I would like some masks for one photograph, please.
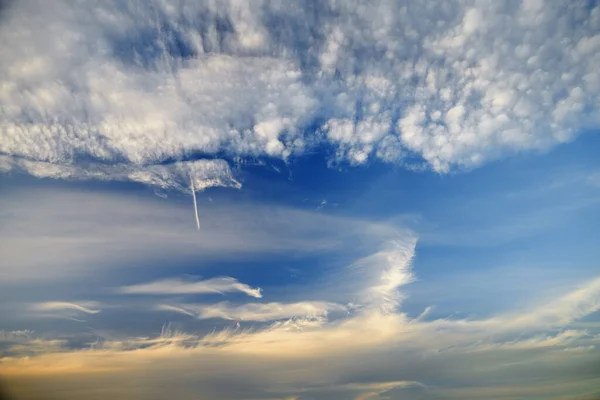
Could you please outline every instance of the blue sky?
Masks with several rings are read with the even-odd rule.
[[[414,3],[398,1],[299,4],[275,3],[136,1],[106,0],[88,9],[74,2],[8,2],[0,24],[0,104],[0,378],[15,399],[61,398],[194,399],[591,399],[597,397],[600,332],[600,143],[598,138],[600,97],[600,8],[595,2],[480,2]]]

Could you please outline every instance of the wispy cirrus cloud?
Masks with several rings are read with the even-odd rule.
[[[182,304],[174,305],[163,304],[156,306],[157,310],[177,312],[195,317],[199,319],[220,319],[242,321],[257,321],[262,322],[298,318],[319,318],[326,317],[331,311],[345,312],[348,310],[345,306],[333,303],[314,301],[303,301],[305,302],[289,303],[270,302],[268,303],[247,303],[240,305],[234,305],[228,302],[222,302],[214,304]]]
[[[354,282],[359,283],[362,287],[357,288],[359,293],[359,300],[362,304],[385,313],[394,313],[400,305],[402,298],[399,288],[408,284],[414,279],[411,269],[411,263],[414,255],[417,238],[411,233],[405,232],[404,236],[387,240],[380,250],[353,263],[348,269],[348,274]]]
[[[380,250],[355,262],[339,271],[331,279],[329,291],[350,293],[351,297],[345,300],[352,304],[346,305],[323,301],[306,301],[287,303],[277,302],[233,304],[229,302],[222,302],[214,304],[159,304],[157,310],[178,312],[201,319],[209,319],[213,318],[243,321],[269,321],[296,318],[317,318],[326,317],[328,313],[334,311],[347,313],[356,310],[363,312],[375,312],[392,315],[398,309],[402,296],[399,289],[412,281],[413,277],[410,267],[416,244],[416,238],[413,233],[395,231],[395,239],[386,240]],[[203,281],[190,283],[170,279],[144,284],[130,286],[119,289],[120,293],[177,294],[206,293],[242,290],[237,287],[240,283],[232,278],[216,278]],[[262,298],[260,290],[244,287],[248,295],[253,295],[255,290]],[[221,287],[227,287],[227,290],[219,289]]]
[[[92,301],[76,302],[54,301],[41,302],[33,303],[28,306],[28,311],[39,317],[46,318],[53,318],[66,319],[78,322],[86,322],[82,318],[87,315],[93,315],[101,312],[100,303]]]
[[[27,159],[4,156],[0,156],[0,171],[7,172],[15,171],[20,172],[25,171],[38,178],[64,179],[75,180],[130,181],[146,184],[159,189],[176,190],[186,192],[190,191],[190,181],[193,182],[195,190],[203,190],[210,187],[227,187],[240,188],[241,184],[234,179],[228,163],[222,160],[199,160],[161,165],[135,165],[119,163],[113,164],[92,163],[75,165],[71,164],[59,164],[41,161],[32,161]]]
[[[396,396],[425,395],[430,398],[444,398],[463,386],[468,394],[473,381],[485,381],[488,387],[502,385],[507,396],[523,393],[545,393],[541,387],[522,384],[522,375],[554,380],[555,393],[572,393],[573,369],[579,370],[597,360],[598,331],[581,331],[572,323],[597,312],[600,277],[544,305],[477,319],[436,318],[426,314],[412,319],[402,309],[402,287],[414,279],[410,268],[415,252],[416,237],[409,232],[382,229],[381,242],[372,253],[332,274],[330,290],[347,294],[358,303],[348,306],[320,301],[195,304],[160,303],[158,309],[186,314],[199,319],[216,318],[269,324],[249,328],[227,328],[209,333],[187,333],[164,328],[159,336],[132,337],[125,335],[96,341],[90,346],[79,346],[75,351],[62,341],[52,341],[34,356],[26,352],[27,342],[11,348],[10,356],[0,359],[3,371],[10,380],[12,388],[24,397],[39,398],[48,391],[43,376],[50,376],[64,388],[71,388],[66,397],[78,398],[83,390],[98,397],[110,395],[124,398],[139,395],[139,387],[130,383],[140,379],[155,393],[175,393],[182,398],[201,391],[210,399],[313,397],[368,399],[392,393]],[[163,280],[125,287],[124,292],[162,295],[225,292],[238,292],[256,296],[261,292],[232,278],[217,278],[201,281]],[[59,303],[39,304],[42,309],[84,312],[97,310],[89,303]],[[597,383],[597,375],[592,372],[576,374],[583,394]],[[90,380],[74,384],[75,371],[85,371]],[[114,384],[100,387],[96,384],[100,380]],[[139,375],[139,363],[149,367]],[[230,385],[219,384],[225,376]],[[194,371],[194,380],[189,380],[189,371]],[[30,334],[25,341],[34,339]]]
[[[41,377],[50,375],[64,387],[71,387],[66,398],[77,398],[82,388],[95,395],[129,396],[139,392],[131,383],[143,378],[137,373],[139,362],[146,366],[143,379],[155,393],[176,393],[184,398],[200,390],[210,398],[248,398],[249,394],[257,398],[300,398],[325,396],[335,399],[366,399],[385,394],[401,397],[425,395],[429,398],[452,398],[462,393],[463,398],[481,398],[484,389],[490,390],[489,399],[501,394],[507,398],[549,394],[546,386],[523,381],[523,375],[552,381],[552,395],[593,393],[597,381],[597,370],[579,373],[573,378],[573,370],[583,371],[598,359],[599,334],[568,329],[569,321],[556,319],[552,326],[556,333],[547,333],[549,325],[539,320],[527,329],[535,336],[525,337],[519,320],[541,313],[534,309],[486,320],[411,319],[401,312],[385,314],[378,310],[369,310],[338,320],[315,324],[298,325],[294,330],[280,323],[253,330],[227,329],[204,335],[185,334],[166,328],[157,338],[136,338],[98,342],[92,349],[47,348],[46,352],[35,356],[2,358],[3,370],[18,393],[37,399],[48,384]],[[598,292],[595,281],[543,307],[544,315],[557,315],[580,309],[580,303],[569,300],[574,296],[586,301],[594,298]],[[194,381],[182,377],[182,372],[192,370],[196,373]],[[85,371],[92,380],[83,380],[73,371]],[[94,383],[98,378],[115,384],[101,387]],[[224,373],[231,385],[218,384]],[[486,384],[474,387],[469,383],[474,379]],[[589,308],[581,317],[594,311]],[[290,365],[294,366],[294,373],[290,374]]]
[[[179,279],[165,279],[152,282],[137,284],[118,288],[117,292],[124,294],[151,294],[156,295],[179,294],[207,294],[214,293],[221,294],[235,292],[239,292],[255,298],[262,298],[261,288],[254,288],[231,277],[217,277],[209,279],[197,281],[186,281]]]
[[[100,310],[94,308],[98,307],[99,304],[95,302],[90,302],[76,303],[56,301],[50,301],[46,302],[43,302],[32,304],[31,307],[32,310],[41,311],[52,311],[69,310],[82,312],[88,314],[95,314],[100,312]]]

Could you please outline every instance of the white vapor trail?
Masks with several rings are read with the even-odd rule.
[[[190,177],[191,185],[191,189],[193,198],[195,217],[197,226],[197,230],[200,230],[200,223],[198,214],[197,203],[195,192],[194,181],[193,183],[193,178]]]

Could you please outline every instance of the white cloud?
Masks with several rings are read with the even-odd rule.
[[[576,290],[532,311],[531,313],[515,318],[510,318],[513,324],[518,324],[520,328],[525,328],[528,326],[555,326],[566,325],[585,316],[600,310],[600,278],[596,278],[591,280]]]
[[[65,165],[46,162],[32,161],[12,157],[0,156],[0,170],[5,172],[16,171],[23,171],[40,178],[79,180],[99,180],[130,181],[137,182],[163,189],[177,190],[186,192],[190,191],[192,181],[196,190],[201,190],[215,186],[220,186],[238,188],[242,186],[233,178],[229,165],[224,160],[200,160],[185,162],[177,162],[172,164],[143,166],[124,164],[115,164],[111,165],[92,163],[85,165]]]
[[[81,316],[97,314],[101,312],[99,303],[93,301],[81,302],[47,301],[43,302],[33,303],[29,305],[28,310],[34,317],[67,319],[78,322],[85,322]]]
[[[214,318],[243,321],[268,321],[301,318],[315,319],[326,317],[331,311],[348,312],[358,310],[362,314],[374,312],[390,315],[397,311],[402,297],[398,287],[410,283],[413,278],[410,267],[417,239],[408,232],[401,233],[396,231],[394,240],[387,241],[381,250],[361,259],[340,271],[331,278],[329,291],[352,296],[345,301],[359,301],[348,306],[324,301],[307,301],[288,303],[275,302],[263,303],[248,303],[237,305],[226,302],[211,304],[163,304],[156,306],[157,310],[176,312],[202,319]],[[253,289],[242,284],[231,278],[217,278],[204,281],[190,283],[177,280],[164,280],[146,284],[135,285],[122,288],[118,291],[125,293],[172,294],[205,293],[240,290],[254,297],[262,297],[259,289]]]
[[[596,383],[597,375],[582,373],[598,357],[598,327],[576,328],[574,323],[598,310],[600,278],[594,279],[551,302],[527,310],[514,306],[514,311],[479,319],[433,318],[429,315],[410,318],[402,309],[401,287],[412,280],[410,265],[417,241],[410,233],[361,225],[364,237],[376,236],[382,244],[369,256],[331,273],[329,279],[330,291],[340,292],[359,302],[349,306],[323,301],[306,300],[293,302],[190,304],[160,304],[157,309],[185,314],[200,319],[217,318],[240,321],[273,322],[265,326],[229,328],[206,334],[184,333],[164,326],[159,337],[122,335],[74,347],[60,338],[44,338],[37,346],[33,334],[19,335],[18,346],[11,345],[0,363],[13,388],[25,398],[40,398],[56,389],[48,387],[44,377],[50,377],[68,398],[79,398],[83,391],[98,398],[105,396],[128,398],[143,397],[140,386],[154,393],[168,393],[184,399],[200,392],[208,399],[311,397],[339,399],[356,398],[361,399],[426,393],[428,398],[451,396],[459,388],[474,390],[474,382],[485,382],[487,386],[502,386],[506,397],[543,392],[531,382],[521,388],[523,373],[537,382],[554,382],[554,393],[572,393],[572,382],[577,379],[583,392]],[[165,280],[127,287],[123,292],[155,294],[182,294],[237,291],[256,296],[261,292],[230,277],[201,281]],[[96,312],[98,307],[87,303],[50,302],[35,305],[44,311]],[[140,365],[144,365],[144,375],[139,375]],[[481,398],[477,393],[464,397]]]
[[[305,301],[296,303],[281,303],[277,302],[263,303],[248,303],[236,306],[228,302],[222,302],[215,304],[198,305],[190,304],[186,304],[174,306],[168,305],[160,305],[155,308],[158,310],[169,311],[173,311],[196,317],[199,319],[210,319],[214,318],[230,320],[245,321],[272,321],[285,319],[304,318],[317,318],[326,317],[329,312],[334,311],[346,311],[346,307],[338,304],[332,303],[313,301]]]
[[[331,282],[327,291],[334,292],[342,296],[350,296],[343,301],[359,301],[346,306],[337,303],[322,301],[306,301],[287,303],[276,302],[262,303],[248,303],[237,305],[226,302],[211,304],[163,304],[156,306],[157,310],[177,312],[203,319],[217,318],[229,320],[250,321],[268,321],[301,318],[323,318],[333,311],[346,312],[358,311],[361,315],[373,312],[390,315],[397,311],[402,298],[399,288],[411,282],[413,278],[410,267],[417,239],[409,232],[394,231],[394,239],[386,241],[382,249],[340,270],[330,278]],[[178,280],[166,280],[121,288],[120,292],[127,293],[179,294],[219,292],[241,290],[252,296],[255,290],[257,297],[261,297],[260,289],[254,289],[244,286],[244,290],[233,285],[243,285],[232,278],[217,278],[204,281],[189,283]]]
[[[230,277],[218,277],[199,281],[186,281],[179,279],[165,279],[152,282],[132,285],[119,288],[118,292],[125,294],[153,294],[157,295],[172,294],[203,294],[216,293],[221,294],[233,292],[240,292],[252,297],[261,298],[262,296],[260,288],[253,288]]]
[[[100,310],[94,309],[91,307],[97,307],[99,303],[91,302],[77,303],[54,301],[47,302],[43,302],[32,304],[31,307],[32,310],[41,311],[55,311],[68,310],[77,311],[89,314],[95,314],[100,312]]]
[[[361,291],[361,299],[364,303],[385,313],[392,313],[396,311],[402,298],[398,290],[398,288],[411,282],[413,278],[410,268],[416,245],[416,238],[409,237],[389,241],[381,251],[360,260],[349,268],[354,272],[358,272],[358,280],[364,287]]]
[[[597,386],[597,370],[588,371],[598,357],[598,332],[584,332],[570,329],[568,320],[557,319],[551,334],[544,321],[536,320],[529,328],[533,336],[522,330],[521,316],[540,314],[538,309],[490,320],[431,320],[409,319],[403,313],[383,314],[376,310],[333,321],[301,325],[293,329],[280,321],[263,329],[227,329],[202,336],[174,331],[167,326],[158,337],[139,337],[99,341],[91,348],[70,349],[65,343],[49,341],[34,354],[27,351],[27,343],[18,334],[21,345],[11,348],[11,356],[0,359],[3,372],[16,392],[27,398],[41,398],[59,387],[66,398],[77,398],[84,392],[98,398],[108,395],[118,398],[143,397],[142,387],[154,393],[169,393],[185,400],[200,392],[208,399],[267,398],[297,398],[368,399],[380,396],[410,397],[410,393],[431,398],[481,398],[486,389],[490,392],[484,396],[514,398],[525,396],[587,393]],[[544,314],[576,313],[580,318],[594,310],[577,313],[580,306],[569,299],[598,296],[595,281],[559,299],[556,305],[545,305]],[[29,333],[25,336],[34,345],[35,338]],[[140,364],[144,366],[143,375],[138,374]],[[49,387],[46,378],[51,378],[54,386]],[[226,305],[229,310],[244,310]],[[550,391],[543,383],[552,384]],[[243,311],[252,311],[252,306]]]
[[[334,160],[360,164],[374,158],[397,163],[409,150],[418,154],[439,172],[458,166],[470,167],[517,152],[545,149],[573,139],[580,131],[599,126],[598,109],[600,100],[599,49],[600,6],[588,8],[584,2],[556,1],[535,8],[529,4],[455,1],[439,6],[385,0],[366,8],[352,2],[320,3],[317,11],[304,4],[286,5],[161,1],[144,8],[135,2],[105,0],[90,8],[68,2],[15,2],[6,8],[0,30],[0,72],[1,153],[66,166],[86,157],[104,162],[122,160],[141,166],[194,154],[288,158],[323,142],[335,146]]]

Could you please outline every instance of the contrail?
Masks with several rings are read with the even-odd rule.
[[[198,214],[197,203],[195,192],[195,189],[193,180],[190,176],[191,184],[191,188],[193,199],[194,206],[195,216],[197,227],[198,230],[200,230],[200,223]]]

